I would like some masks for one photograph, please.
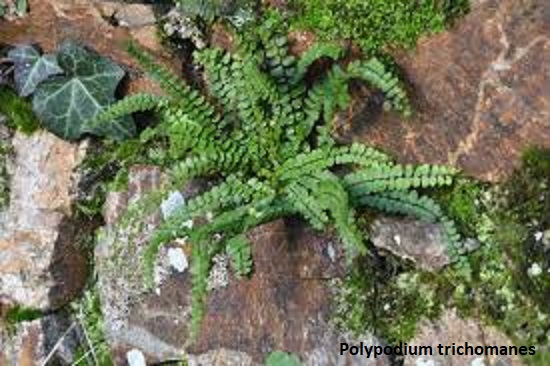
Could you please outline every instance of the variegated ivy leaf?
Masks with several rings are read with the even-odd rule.
[[[33,109],[46,128],[64,139],[73,140],[77,139],[86,133],[104,136],[109,136],[119,140],[132,136],[135,131],[135,126],[131,117],[127,116],[98,127],[90,128],[85,124],[106,107],[115,101],[114,94],[117,86],[124,76],[122,68],[113,62],[93,52],[89,51],[79,44],[74,42],[65,42],[59,49],[57,56],[59,66],[64,70],[64,75],[52,78],[40,84],[36,90],[33,100]]]
[[[48,54],[43,55],[34,47],[30,45],[19,45],[8,52],[8,58],[14,63],[15,75],[14,73],[15,84],[19,95],[27,97],[32,94],[35,90],[39,83],[54,75],[64,72],[59,66],[55,55]]]

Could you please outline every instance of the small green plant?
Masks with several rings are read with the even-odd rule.
[[[18,323],[33,321],[42,317],[45,315],[43,312],[37,309],[21,306],[18,305],[11,308],[9,308],[6,314],[2,320],[4,321],[7,326],[8,332],[14,332]]]
[[[322,48],[314,47],[299,60],[289,54],[285,27],[274,17],[237,36],[238,44],[232,54],[217,48],[206,49],[196,54],[196,60],[204,68],[207,87],[210,97],[206,98],[186,85],[165,69],[155,64],[149,56],[132,46],[130,50],[150,74],[157,79],[169,96],[163,97],[140,94],[128,97],[99,114],[89,125],[100,125],[133,112],[152,109],[157,110],[160,120],[156,127],[145,131],[141,137],[144,141],[156,140],[163,141],[167,154],[175,163],[168,171],[171,183],[164,191],[178,187],[196,177],[206,176],[218,183],[210,190],[188,201],[167,219],[156,231],[145,258],[150,284],[156,255],[161,245],[179,237],[188,237],[193,245],[191,267],[193,286],[192,334],[196,336],[203,315],[211,260],[217,253],[228,251],[238,274],[245,275],[252,270],[251,251],[245,233],[255,226],[289,215],[301,216],[319,231],[333,227],[350,253],[366,254],[365,236],[356,223],[355,208],[370,207],[386,212],[412,215],[443,224],[449,239],[449,251],[454,258],[460,254],[459,241],[453,223],[445,217],[436,202],[414,190],[451,185],[455,170],[439,166],[402,166],[394,163],[385,154],[358,143],[347,146],[340,145],[331,137],[333,117],[338,109],[345,108],[349,103],[348,83],[352,80],[364,81],[386,93],[387,106],[405,114],[409,113],[410,107],[400,81],[376,59],[353,62],[344,67],[335,62],[326,75],[313,84],[306,82],[306,71],[320,57],[339,58],[345,52],[334,52],[334,46]],[[185,224],[201,217],[207,220],[202,226]]]
[[[297,356],[286,352],[280,351],[274,351],[269,354],[265,362],[265,366],[301,366],[301,363]]]
[[[76,355],[74,361],[73,366],[82,365],[96,365],[109,366],[114,364],[110,354],[110,347],[106,340],[104,330],[103,316],[101,312],[101,306],[98,291],[94,286],[83,293],[78,302],[72,304],[73,312],[76,318],[80,323],[84,337],[83,342]]]
[[[8,159],[11,152],[11,146],[6,142],[0,139],[0,210],[3,210],[9,203],[9,191],[10,193],[9,184]]]
[[[385,46],[414,46],[418,38],[423,34],[441,31],[450,20],[464,12],[468,6],[468,0],[428,0],[422,1],[392,0],[294,0],[293,4],[298,13],[294,17],[295,27],[314,30],[316,34],[325,39],[348,39],[358,42],[366,52],[378,52]]]
[[[4,115],[6,118],[5,122],[7,126],[15,130],[18,130],[26,134],[30,134],[39,128],[40,123],[32,110],[32,106],[23,98],[19,97],[16,93],[6,86],[0,86],[0,114]]]

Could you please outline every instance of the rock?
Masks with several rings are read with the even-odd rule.
[[[432,163],[449,164],[463,169],[466,174],[488,181],[500,181],[519,164],[519,157],[523,149],[530,144],[550,147],[550,27],[550,15],[547,0],[487,0],[476,2],[475,8],[448,31],[422,40],[416,50],[396,54],[396,59],[413,91],[416,114],[410,121],[394,114],[381,113],[381,100],[375,109],[371,103],[344,113],[342,120],[352,120],[354,126],[345,136],[394,152],[403,163]],[[359,101],[365,95],[358,90],[356,97]]]
[[[441,227],[437,224],[433,224],[411,219],[389,218],[384,217],[376,220],[372,226],[371,240],[376,247],[384,249],[399,257],[412,260],[417,266],[425,270],[438,270],[450,263],[450,259],[446,251],[446,239]]]
[[[197,48],[201,49],[206,46],[204,34],[199,28],[198,24],[193,18],[186,15],[185,16],[179,8],[175,7],[170,10],[166,16],[163,28],[164,32],[170,37],[175,36],[181,39],[188,39],[192,41]]]
[[[143,249],[153,229],[161,220],[160,208],[144,219],[143,231],[131,239],[127,236],[128,229],[122,229],[116,225],[127,205],[161,184],[163,174],[155,167],[139,166],[131,169],[128,192],[111,193],[108,197],[105,212],[107,226],[96,252],[98,276],[107,335],[117,364],[124,365],[129,351],[136,350],[142,353],[148,363],[177,359],[186,356],[190,365],[260,365],[268,353],[277,349],[297,353],[307,365],[331,364],[340,365],[365,365],[365,357],[339,357],[338,343],[344,336],[335,330],[328,322],[331,306],[331,291],[327,287],[328,279],[341,277],[344,273],[341,246],[329,238],[314,233],[297,222],[287,225],[281,220],[260,226],[247,234],[253,243],[254,273],[249,279],[237,280],[228,268],[227,259],[216,259],[216,268],[211,274],[206,313],[197,342],[189,346],[190,295],[191,285],[187,262],[191,245],[182,239],[168,245],[160,254],[157,264],[156,288],[146,291],[141,274]],[[185,199],[204,189],[204,182],[189,186],[181,192]],[[373,365],[387,365],[389,361],[379,357]],[[380,343],[375,338],[367,338],[367,342]]]
[[[51,315],[35,320],[22,322],[14,325],[9,329],[3,329],[0,325],[0,365],[10,365],[27,366],[44,365],[46,360],[48,365],[71,365],[76,359],[76,352],[82,339],[82,332],[80,326],[76,323],[61,315]]]
[[[3,229],[0,233],[0,303],[23,306],[45,310],[53,309],[65,304],[81,289],[87,277],[87,261],[85,255],[77,249],[74,240],[79,230],[83,232],[84,228],[72,225],[71,210],[74,189],[78,180],[73,175],[85,152],[84,148],[68,143],[45,131],[39,131],[28,137],[18,132],[13,139],[14,169],[10,179],[10,202],[5,214]]]
[[[156,18],[153,6],[146,4],[128,4],[117,2],[111,2],[107,1],[98,3],[98,6],[102,12],[103,17],[113,18],[117,21],[119,26],[130,28],[138,28],[155,24],[156,22]]]
[[[460,345],[464,346],[466,342],[473,347],[486,346],[508,347],[514,345],[505,335],[490,327],[485,326],[476,320],[467,319],[463,319],[458,316],[454,310],[448,310],[435,322],[426,322],[420,326],[416,336],[413,340],[408,342],[408,346],[431,346],[433,350],[433,356],[405,356],[404,366],[433,365],[443,366],[460,365],[470,366],[489,365],[498,365],[519,366],[523,364],[518,356],[485,355],[484,356],[476,355],[461,356],[457,355],[439,355],[438,346],[440,343],[444,346]],[[441,352],[445,352],[444,347]]]

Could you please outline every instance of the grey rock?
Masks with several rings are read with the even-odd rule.
[[[371,240],[375,246],[386,250],[399,257],[412,260],[419,267],[426,270],[438,270],[450,263],[450,259],[447,253],[446,239],[441,227],[439,225],[406,218],[384,218],[377,219],[373,224],[372,229]]]
[[[46,364],[51,365],[71,365],[76,359],[77,350],[83,339],[83,334],[79,324],[71,319],[62,315],[57,315],[53,314],[36,320],[23,322],[13,325],[9,330],[0,328],[0,365],[7,365],[30,366]]]

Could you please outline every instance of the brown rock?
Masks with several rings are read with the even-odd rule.
[[[454,310],[447,310],[438,321],[432,323],[428,322],[420,326],[416,338],[408,342],[408,346],[431,346],[433,350],[433,355],[406,356],[404,366],[431,365],[445,366],[458,365],[470,366],[489,365],[498,365],[519,366],[524,365],[519,356],[509,356],[491,355],[489,350],[488,355],[474,355],[462,356],[450,354],[451,350],[449,347],[449,355],[440,355],[438,351],[439,344],[446,346],[465,346],[466,341],[472,347],[478,347],[493,346],[504,347],[513,346],[513,343],[504,335],[493,328],[482,325],[479,321],[468,319],[463,319],[458,316]],[[444,347],[441,351],[445,352]]]
[[[374,113],[371,105],[360,113],[354,110],[353,131],[347,136],[395,152],[402,162],[450,164],[463,169],[465,173],[485,180],[494,181],[502,178],[518,165],[518,158],[524,148],[531,144],[550,146],[550,16],[546,0],[488,0],[478,3],[474,10],[449,31],[423,40],[415,51],[397,55],[397,62],[402,68],[413,90],[416,115],[408,122],[399,116],[385,113]]]
[[[74,172],[85,151],[77,145],[68,143],[45,131],[41,131],[29,136],[17,133],[13,139],[14,161],[14,170],[10,178],[10,204],[4,216],[0,233],[0,302],[47,310],[63,305],[80,290],[86,279],[87,273],[86,256],[77,250],[74,241],[76,231],[84,228],[71,227],[70,219],[75,185]]]
[[[450,263],[450,259],[446,251],[446,239],[441,227],[436,224],[426,223],[411,219],[385,218],[379,218],[373,223],[372,228],[371,239],[374,245],[390,252],[399,257],[412,260],[417,266],[425,270],[438,270]]]
[[[109,195],[106,208],[107,225],[101,245],[96,252],[103,311],[106,318],[107,333],[118,364],[125,364],[127,356],[140,351],[150,363],[180,358],[187,353],[190,364],[227,365],[260,365],[268,353],[274,350],[283,350],[298,353],[306,365],[365,365],[365,357],[339,357],[337,344],[347,338],[333,329],[328,322],[331,305],[331,293],[327,285],[329,279],[343,275],[341,246],[328,238],[314,233],[296,222],[286,223],[281,220],[258,227],[248,234],[253,244],[254,274],[248,279],[236,280],[227,267],[227,259],[216,257],[216,264],[209,280],[211,288],[199,338],[195,344],[186,346],[189,342],[190,296],[191,286],[189,273],[185,265],[178,270],[169,254],[179,252],[182,258],[189,255],[190,244],[184,241],[171,244],[160,253],[157,263],[157,278],[155,291],[145,291],[139,271],[142,267],[143,248],[160,217],[157,211],[148,216],[143,230],[129,239],[127,233],[130,229],[121,230],[114,225],[126,204],[144,195],[147,190],[159,186],[162,176],[157,168],[139,167],[132,170],[128,191]],[[387,365],[389,360],[380,358],[366,365]],[[367,344],[378,344],[375,338],[366,338]],[[191,191],[184,191],[183,195],[188,198]],[[204,184],[195,191],[205,188]]]

